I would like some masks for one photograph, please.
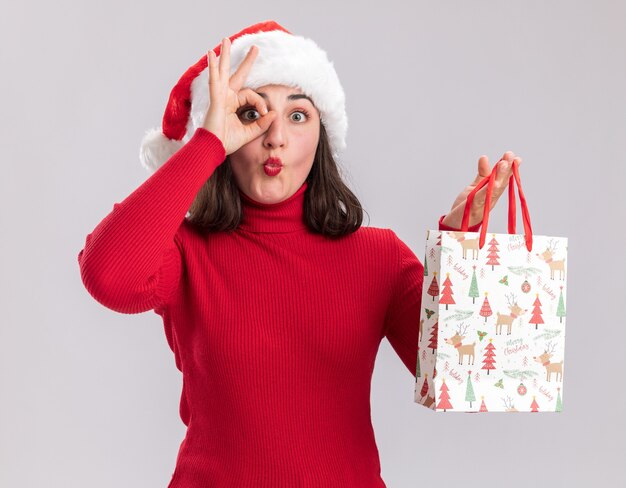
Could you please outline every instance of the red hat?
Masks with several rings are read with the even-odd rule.
[[[271,20],[251,25],[231,37],[230,64],[230,76],[234,73],[252,45],[257,45],[259,51],[242,88],[256,89],[267,84],[280,84],[299,88],[313,100],[328,135],[331,151],[335,159],[344,148],[348,123],[345,108],[345,95],[332,62],[328,60],[326,52],[310,39],[294,35],[277,23]],[[162,122],[162,127],[148,130],[141,141],[140,160],[143,166],[153,173],[189,140],[198,127],[202,127],[209,105],[208,72],[206,53],[185,72],[171,91]],[[213,50],[218,57],[221,50],[221,42]]]

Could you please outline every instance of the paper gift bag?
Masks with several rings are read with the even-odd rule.
[[[490,201],[498,165],[467,197],[461,232],[429,230],[427,234],[414,402],[439,412],[561,412],[563,403],[564,347],[566,316],[567,237],[533,235],[527,205],[522,190],[516,161],[509,184],[509,234],[487,233]],[[483,221],[480,232],[467,232],[470,209],[475,193],[488,183]],[[514,180],[519,189],[525,234],[516,234]]]

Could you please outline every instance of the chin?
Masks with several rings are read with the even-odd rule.
[[[267,178],[257,184],[253,185],[252,198],[263,203],[277,203],[288,197],[290,193],[290,186],[284,182],[279,180],[275,177]]]

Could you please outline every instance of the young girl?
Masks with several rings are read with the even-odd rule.
[[[88,236],[78,258],[84,286],[102,305],[124,314],[155,310],[163,319],[166,336],[184,380],[179,413],[188,430],[179,452],[170,488],[241,487],[384,487],[370,414],[370,382],[379,345],[385,336],[410,372],[415,377],[423,265],[391,229],[362,227],[362,208],[339,174],[336,160],[345,143],[347,125],[344,94],[332,64],[313,41],[292,34],[273,21],[253,25],[228,38],[189,69],[172,91],[161,129],[145,134],[140,157],[153,174],[104,218]],[[440,217],[440,230],[459,230],[466,195],[490,170],[486,157],[480,158],[477,179],[458,196],[449,215]],[[513,154],[506,153],[500,165],[492,206],[507,185]],[[486,187],[474,198],[469,231],[479,230]]]

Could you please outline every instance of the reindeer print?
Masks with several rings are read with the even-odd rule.
[[[502,398],[505,408],[505,412],[518,412],[518,410],[516,409],[510,396],[507,396],[507,399]]]
[[[460,243],[462,248],[463,254],[463,258],[467,260],[467,251],[470,250],[472,251],[472,259],[478,259],[479,243],[479,238],[470,239],[466,239],[464,232],[448,232],[448,234]]]
[[[534,356],[533,359],[538,362],[545,366],[546,370],[546,382],[551,380],[552,373],[556,373],[556,381],[562,381],[563,359],[558,363],[552,363],[550,360],[553,354],[556,344],[553,345],[550,341],[546,344],[546,348],[542,354],[538,356]]]
[[[457,328],[457,332],[453,337],[445,339],[445,342],[453,346],[457,349],[459,358],[459,362],[458,364],[462,365],[464,356],[468,355],[468,364],[470,364],[469,360],[471,356],[471,364],[474,364],[474,349],[476,342],[471,344],[463,345],[462,340],[466,337],[465,334],[469,325],[469,324],[463,327],[463,324],[460,324]]]
[[[503,324],[507,326],[507,335],[511,334],[512,325],[514,320],[522,315],[527,312],[527,309],[523,309],[518,305],[516,295],[510,294],[505,295],[507,299],[510,314],[501,314],[497,311],[496,330],[496,335],[501,334]]]
[[[554,239],[551,239],[548,246],[544,252],[540,254],[536,253],[537,256],[548,264],[550,271],[551,279],[554,279],[555,270],[559,272],[559,279],[565,281],[565,259],[559,260],[554,260],[553,257],[556,251],[556,244],[554,243]]]

